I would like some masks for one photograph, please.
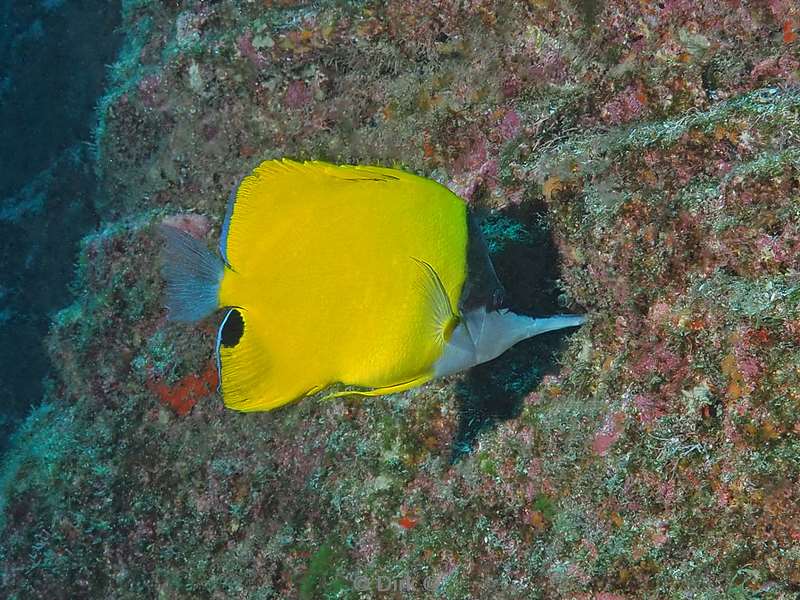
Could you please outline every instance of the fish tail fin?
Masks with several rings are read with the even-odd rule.
[[[167,225],[159,225],[158,230],[165,243],[162,253],[162,274],[166,282],[166,303],[169,319],[176,321],[194,322],[204,318],[216,310],[219,305],[219,289],[224,270],[223,262],[201,241],[181,230]]]
[[[220,327],[217,338],[216,351],[223,400],[226,407],[242,412],[265,411],[277,408],[320,390],[323,386],[308,383],[308,366],[295,360],[285,361],[286,357],[270,348],[270,343],[263,319],[256,313],[240,307],[234,307],[229,309]]]

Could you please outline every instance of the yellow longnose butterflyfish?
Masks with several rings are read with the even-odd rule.
[[[224,405],[238,411],[267,411],[340,383],[356,388],[328,396],[355,394],[373,396],[403,391],[438,377],[453,374],[497,357],[519,341],[547,331],[580,325],[585,317],[573,314],[534,319],[499,307],[502,290],[479,231],[463,200],[440,183],[399,170],[372,166],[339,166],[321,162],[300,163],[284,159],[265,161],[241,182],[231,195],[217,255],[188,233],[163,225],[161,230],[166,242],[163,260],[168,312],[173,320],[195,322],[222,308],[227,310],[217,335],[216,354]]]

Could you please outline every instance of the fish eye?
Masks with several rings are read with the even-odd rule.
[[[226,318],[221,331],[220,340],[222,347],[235,347],[239,342],[244,332],[244,320],[239,310],[233,308]]]

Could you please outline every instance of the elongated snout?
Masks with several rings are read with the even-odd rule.
[[[585,322],[585,317],[581,315],[559,315],[543,318],[536,318],[517,314],[504,309],[488,312],[481,308],[466,314],[454,331],[442,355],[434,366],[435,377],[453,374],[496,358],[518,342],[540,334],[568,327],[579,326]]]

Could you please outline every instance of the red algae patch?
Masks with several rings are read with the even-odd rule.
[[[148,379],[148,386],[162,404],[170,408],[179,416],[184,416],[189,413],[198,401],[208,396],[215,391],[218,381],[216,366],[212,363],[200,374],[190,373],[171,386],[156,379]]]

